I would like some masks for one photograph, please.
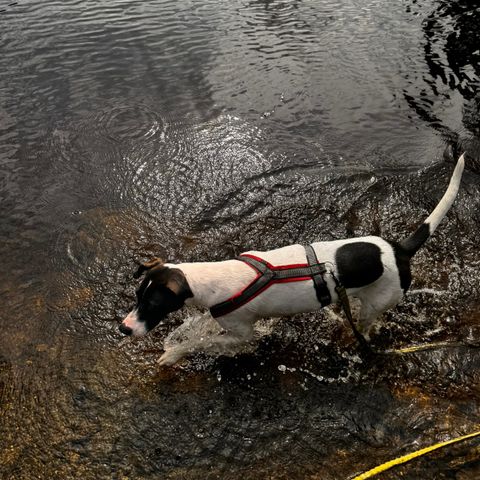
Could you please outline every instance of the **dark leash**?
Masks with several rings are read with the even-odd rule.
[[[381,351],[374,350],[363,336],[358,330],[355,325],[351,311],[350,304],[345,288],[339,281],[331,271],[330,273],[336,284],[335,290],[338,296],[340,304],[346,316],[355,337],[359,344],[361,353],[368,359],[377,358],[386,358],[392,355],[402,355],[409,354],[442,348],[468,347],[471,348],[480,348],[480,345],[468,345],[461,342],[436,342],[400,348]]]
[[[346,316],[355,337],[359,344],[362,353],[368,356],[372,356],[375,353],[367,341],[364,337],[358,330],[355,325],[351,311],[350,303],[345,288],[333,273],[334,272],[329,272],[334,280],[336,285],[335,290],[338,296],[339,302]]]
[[[312,245],[305,246],[307,260],[311,268],[312,267],[318,267],[321,269],[313,274],[312,277],[319,302],[324,307],[331,303],[331,297],[324,277],[327,273],[330,273],[336,284],[335,290],[338,296],[341,306],[344,311],[356,339],[364,356],[370,356],[374,353],[368,342],[366,340],[356,327],[354,322],[347,293],[345,288],[331,271],[328,272],[325,263],[319,263]]]

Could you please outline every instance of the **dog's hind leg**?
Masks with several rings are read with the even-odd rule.
[[[377,319],[387,310],[395,306],[401,299],[404,293],[399,289],[388,291],[380,286],[373,286],[357,294],[358,297],[361,301],[360,315],[358,325],[360,331],[367,341],[369,340],[372,329]]]
[[[362,303],[358,325],[359,330],[366,340],[369,341],[371,331],[377,319],[383,312],[383,310],[378,310],[372,305],[368,303]]]

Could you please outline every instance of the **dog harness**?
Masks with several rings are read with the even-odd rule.
[[[331,296],[324,278],[324,275],[327,271],[324,263],[319,263],[312,245],[305,246],[307,264],[298,264],[274,266],[265,260],[256,256],[246,253],[237,257],[236,259],[244,262],[257,272],[256,277],[243,290],[226,300],[211,307],[210,312],[214,318],[220,317],[229,314],[252,300],[272,285],[278,283],[284,283],[313,280],[316,293],[318,300],[323,307],[331,303]]]

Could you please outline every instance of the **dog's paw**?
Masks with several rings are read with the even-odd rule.
[[[166,349],[165,351],[158,361],[158,365],[163,366],[169,366],[173,365],[179,361],[185,354],[181,349],[177,348]]]

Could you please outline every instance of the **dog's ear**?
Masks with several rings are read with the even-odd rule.
[[[153,258],[147,262],[140,264],[140,265],[133,275],[133,278],[137,279],[146,271],[148,271],[155,267],[157,267],[162,265],[165,263],[159,258]]]
[[[193,297],[193,295],[183,272],[179,269],[166,267],[162,265],[158,265],[147,272],[147,278],[153,282],[164,286],[184,300],[189,297]]]

